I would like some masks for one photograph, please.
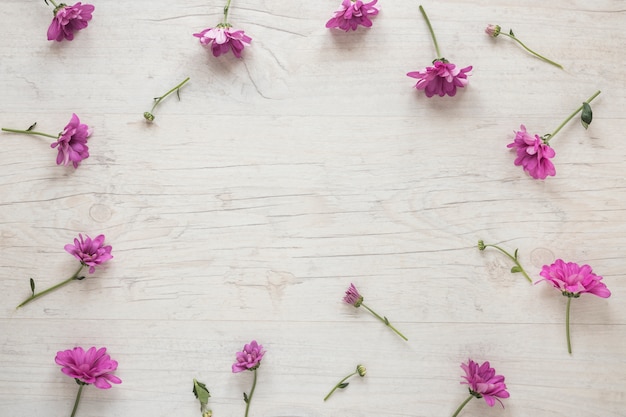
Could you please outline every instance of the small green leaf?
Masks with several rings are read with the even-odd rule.
[[[518,266],[513,266],[511,269],[511,273],[518,273],[522,271],[522,269]]]
[[[249,399],[246,393],[244,391],[243,396],[244,402],[247,404],[249,401]]]
[[[26,131],[30,131],[34,129],[37,124],[37,122],[33,123],[27,130],[26,128]]]
[[[592,111],[591,107],[588,102],[583,102],[583,107],[581,115],[581,122],[584,128],[587,129],[589,125],[592,121]]]
[[[518,257],[518,249],[516,249],[514,253],[514,257],[517,261]]]
[[[509,34],[514,37],[515,36],[513,31],[514,30],[510,29]]]
[[[388,319],[387,319],[385,315],[383,318],[386,325],[390,325],[390,323]]]
[[[179,87],[176,91],[177,96],[179,101],[181,100],[180,95],[180,89]]]
[[[32,293],[33,297],[35,294],[35,283],[33,279],[34,278],[30,278],[30,286]]]
[[[338,385],[339,390],[340,389],[343,389],[347,387],[350,384],[347,382],[345,382]]]
[[[193,392],[196,398],[200,401],[201,405],[206,405],[208,402],[209,397],[210,399],[210,393],[205,384],[196,380],[197,379],[193,379],[194,386],[193,387]]]

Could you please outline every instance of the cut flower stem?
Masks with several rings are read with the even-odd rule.
[[[507,251],[496,245],[490,244],[485,244],[481,239],[478,245],[479,250],[483,250],[487,247],[491,247],[498,250],[504,254],[514,262],[517,267],[515,272],[521,272],[528,281],[532,284],[532,280],[526,272],[519,262],[517,258],[517,252],[514,256],[507,252]],[[510,272],[514,272],[513,270]]]
[[[562,65],[559,64],[547,58],[532,50],[528,47],[512,33],[501,32],[498,34],[503,35],[504,35],[512,39],[518,43],[520,45],[527,51],[538,58],[544,61],[561,69],[563,69]]]
[[[581,105],[556,128],[551,134],[545,135],[542,139],[545,144],[548,144],[551,139],[573,118],[580,112],[583,110],[584,105]],[[589,103],[597,97],[602,91],[598,90],[584,103]]]
[[[80,400],[83,388],[86,384],[84,383],[79,382],[79,388],[75,401],[72,412],[70,417],[74,417],[76,413]]]
[[[568,298],[566,310],[566,336],[567,340],[568,352],[569,354],[573,354],[572,353],[570,334],[570,311],[572,296],[568,296]]]
[[[223,24],[225,24],[225,26],[228,22],[228,17],[231,1],[232,0],[228,0],[226,5],[224,7],[224,17]]]
[[[248,417],[249,408],[255,389],[257,381],[257,369],[254,369],[253,374],[254,372],[253,383],[250,392],[249,396],[247,396],[245,413],[245,417]]]
[[[171,89],[163,95],[155,98],[155,102],[153,106],[149,112],[144,112],[144,118],[149,121],[153,121],[155,117],[153,113],[156,107],[167,97],[174,92],[177,91],[185,85],[190,79],[190,77],[188,77],[177,85]]]
[[[70,278],[43,291],[33,295],[24,301],[16,307],[16,309],[20,308],[34,300],[55,290],[69,283],[74,280],[77,280],[80,273],[85,266],[81,263],[79,268]]]
[[[398,335],[406,341],[408,341],[408,339],[398,330],[392,325],[386,317],[382,317],[366,305],[363,303],[359,304],[366,309],[382,322],[391,329]]]
[[[24,134],[35,135],[43,136],[55,139],[59,139],[59,135],[53,135],[41,132],[34,131],[30,130],[21,130],[5,128],[3,128],[0,130],[7,132]]]
[[[420,5],[419,8],[420,11],[427,24],[430,33],[433,41],[437,56],[436,60],[440,60],[443,59],[442,55],[441,55],[439,47],[433,28],[427,15],[422,5]]]
[[[338,389],[342,389],[346,388],[349,384],[349,383],[344,382],[353,376],[358,374],[360,377],[364,377],[366,374],[366,368],[360,364],[356,366],[356,370],[348,375],[338,382],[324,398],[324,402]]]
[[[452,416],[453,417],[457,417],[460,412],[464,407],[474,396],[472,395],[470,395],[464,402],[460,404],[460,405],[456,410]]]

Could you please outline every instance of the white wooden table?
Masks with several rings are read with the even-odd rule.
[[[340,1],[233,0],[229,21],[254,38],[240,61],[231,55],[214,58],[191,34],[219,23],[223,1],[97,1],[92,23],[71,42],[55,43],[45,40],[52,10],[41,1],[5,0],[0,3],[0,126],[24,129],[36,121],[40,131],[59,132],[75,111],[95,131],[89,142],[91,156],[76,170],[57,166],[47,138],[0,134],[0,416],[69,416],[77,387],[54,362],[55,352],[78,346],[106,346],[119,365],[117,374],[124,382],[107,391],[86,388],[77,416],[200,416],[191,390],[193,377],[208,384],[214,416],[244,416],[243,391],[249,391],[252,374],[231,374],[235,353],[253,338],[266,347],[250,417],[450,416],[468,392],[460,383],[460,362],[489,360],[506,381],[511,397],[491,410],[482,400],[472,400],[460,416],[619,417],[626,407],[626,287],[624,258],[626,246],[626,187],[624,1],[462,1],[425,3],[445,57],[458,64],[475,66],[468,87],[452,97],[426,99],[405,74],[430,64],[436,53],[415,1],[382,0],[373,28],[346,33],[323,28]],[[592,266],[614,294],[607,300],[586,294],[572,303],[572,356],[565,347],[565,298],[545,283],[531,287],[521,275],[508,273],[512,263],[496,250],[478,251],[475,243],[480,239],[520,252],[520,260],[536,281],[542,266],[559,258]],[[534,133],[548,133],[598,88],[603,93],[593,102],[594,120],[587,132],[574,120],[555,139],[557,177],[538,182],[513,165],[514,155],[505,148],[522,122]],[[115,258],[94,274],[17,310],[15,306],[29,295],[28,280],[32,276],[41,290],[71,275],[77,262],[62,249],[79,233],[104,234]],[[342,295],[353,281],[371,306],[386,316],[410,338],[406,344],[366,312],[342,303]],[[489,22],[513,29],[522,41],[565,66],[564,72],[528,55],[510,39],[491,39],[482,32]],[[360,362],[368,368],[368,375],[323,403],[325,393]],[[153,125],[142,119],[152,100],[189,75],[191,82],[157,108]]]

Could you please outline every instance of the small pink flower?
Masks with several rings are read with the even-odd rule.
[[[60,42],[64,39],[71,41],[74,37],[74,32],[81,30],[87,27],[89,22],[92,18],[92,13],[96,7],[92,5],[79,2],[71,6],[61,3],[54,11],[54,16],[47,33],[48,40],[55,40]]]
[[[492,408],[495,404],[496,399],[503,406],[499,398],[509,398],[509,394],[506,390],[505,380],[504,376],[495,374],[495,369],[491,368],[488,360],[481,365],[479,365],[469,358],[468,364],[462,363],[461,367],[465,372],[466,376],[462,376],[466,381],[460,383],[469,385],[470,394],[477,398],[484,398],[485,402]]]
[[[536,134],[532,136],[527,132],[525,126],[521,124],[520,131],[515,132],[516,136],[513,142],[507,145],[508,148],[514,148],[518,156],[513,163],[517,166],[522,166],[525,171],[532,177],[536,179],[544,179],[548,176],[554,176],[556,173],[555,167],[549,159],[555,157],[555,151]]]
[[[418,79],[415,88],[419,90],[424,90],[427,97],[431,97],[435,95],[442,97],[447,94],[449,96],[455,96],[457,88],[462,88],[468,85],[468,76],[473,67],[469,66],[462,69],[458,69],[455,64],[450,63],[444,59],[436,59],[432,66],[427,67],[421,71],[409,72],[407,76]]]
[[[496,37],[500,34],[501,30],[501,27],[498,25],[489,24],[486,28],[485,31],[485,33],[489,35],[491,37]]]
[[[92,134],[92,130],[86,124],[81,124],[77,115],[73,113],[71,120],[66,126],[56,142],[51,144],[52,149],[58,147],[58,152],[56,161],[57,165],[63,165],[67,166],[71,163],[76,169],[81,161],[89,157],[87,142],[87,138]]]
[[[74,239],[74,244],[69,244],[65,245],[64,249],[78,260],[84,265],[89,267],[89,273],[94,273],[95,267],[113,258],[111,254],[112,247],[103,245],[105,239],[105,235],[98,235],[93,241],[87,234],[84,239],[81,233],[79,236],[80,240],[77,238]]]
[[[540,274],[544,279],[537,282],[547,281],[552,284],[554,288],[558,289],[565,295],[577,296],[583,293],[590,293],[602,298],[606,298],[610,297],[611,293],[604,283],[600,281],[604,278],[597,275],[592,272],[592,268],[586,264],[581,266],[572,262],[565,262],[560,258],[550,265],[544,265]]]
[[[372,16],[376,16],[379,12],[379,8],[375,5],[378,0],[373,0],[369,3],[365,3],[361,0],[343,0],[339,9],[334,12],[334,16],[326,23],[326,28],[338,28],[347,32],[351,29],[356,30],[359,25],[366,27],[372,27],[372,22],[369,17]]]
[[[101,389],[107,389],[111,388],[111,383],[118,384],[122,382],[120,378],[112,374],[118,367],[118,362],[110,358],[104,347],[99,349],[92,347],[85,352],[82,347],[76,347],[73,349],[57,352],[55,362],[62,367],[61,371],[65,374],[85,384],[92,384]]]
[[[343,300],[345,302],[356,307],[360,306],[363,300],[363,298],[360,294],[355,286],[351,282],[350,287],[346,291]]]
[[[235,373],[241,372],[247,370],[253,370],[257,369],[260,365],[261,360],[264,356],[265,352],[262,345],[257,344],[257,343],[254,339],[250,344],[246,344],[241,352],[237,352],[236,355],[237,362],[232,365],[232,372]]]
[[[213,55],[216,57],[226,53],[227,53],[230,49],[237,58],[241,58],[241,52],[243,51],[245,44],[249,45],[252,39],[245,34],[243,30],[236,30],[231,27],[230,24],[220,24],[216,27],[206,29],[198,33],[193,34],[193,36],[198,37],[201,44],[204,45],[210,45]]]

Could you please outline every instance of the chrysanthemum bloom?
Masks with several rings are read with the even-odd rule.
[[[112,384],[119,384],[123,381],[112,373],[118,368],[118,362],[110,358],[104,347],[99,349],[92,347],[85,352],[81,346],[76,348],[58,352],[55,358],[55,362],[62,367],[61,371],[70,377],[74,378],[79,387],[71,417],[75,416],[82,392],[84,386],[92,384],[100,389],[107,389],[111,388]]]
[[[491,368],[488,360],[481,365],[479,365],[469,358],[468,364],[462,363],[461,367],[465,372],[465,376],[461,376],[467,381],[462,381],[461,384],[469,385],[469,390],[472,397],[479,398],[484,398],[485,402],[492,408],[495,404],[496,399],[502,405],[500,398],[509,398],[509,394],[506,390],[505,380],[504,376],[495,374],[495,369]]]
[[[57,165],[62,165],[67,166],[71,163],[76,169],[81,161],[89,157],[87,142],[87,138],[92,134],[92,130],[86,124],[82,124],[76,114],[73,114],[69,123],[67,124],[57,140],[51,144],[51,148],[57,148],[58,153],[56,161]]]
[[[198,33],[193,34],[193,36],[198,37],[201,44],[210,46],[214,56],[217,57],[231,50],[237,58],[241,58],[241,54],[244,48],[245,44],[249,45],[252,39],[245,34],[243,30],[235,30],[228,24],[220,24],[216,27],[206,29]]]
[[[467,75],[471,75],[472,65],[461,69],[457,68],[455,64],[449,63],[446,59],[433,61],[433,66],[429,66],[420,71],[411,72],[407,73],[407,76],[418,79],[415,88],[424,91],[427,97],[431,97],[435,95],[442,97],[446,95],[455,97],[457,88],[464,88],[468,83]]]
[[[548,176],[553,176],[557,173],[554,166],[550,159],[555,156],[555,151],[536,134],[532,136],[528,133],[525,126],[521,124],[520,130],[515,132],[515,141],[507,145],[508,148],[514,148],[518,156],[513,163],[517,166],[522,166],[525,171],[531,176],[536,179],[544,179]]]
[[[254,339],[250,344],[246,344],[241,352],[237,352],[236,357],[236,361],[232,366],[232,372],[235,373],[241,372],[246,370],[253,371],[254,375],[253,383],[249,395],[244,392],[244,401],[246,404],[245,417],[248,417],[249,407],[255,390],[257,379],[257,370],[265,353],[263,346],[258,344]]]
[[[558,258],[552,265],[544,265],[540,274],[544,278],[536,283],[546,281],[550,283],[557,289],[561,291],[563,296],[568,297],[566,312],[566,334],[568,349],[568,353],[572,353],[569,327],[571,299],[580,297],[582,293],[590,293],[602,298],[606,298],[610,297],[611,293],[604,283],[600,282],[603,278],[593,273],[592,268],[586,264],[581,266],[572,262],[566,262]]]
[[[55,5],[54,16],[47,33],[48,40],[55,40],[60,42],[64,39],[71,41],[74,37],[74,32],[81,30],[87,27],[89,22],[92,18],[92,13],[96,7],[90,4],[82,4],[80,1],[72,6],[68,6],[62,3],[57,5],[52,1],[53,5]]]
[[[86,234],[84,239],[81,233],[78,238],[74,238],[74,244],[69,244],[65,245],[64,249],[78,260],[84,265],[89,267],[89,273],[92,274],[95,272],[95,267],[113,258],[111,254],[112,247],[110,245],[104,246],[105,235],[99,235],[93,240]]]
[[[372,22],[369,18],[375,16],[379,13],[379,8],[375,5],[378,0],[373,0],[369,3],[365,3],[360,0],[343,0],[339,9],[335,11],[333,16],[326,24],[326,28],[338,28],[345,31],[356,30],[359,25],[366,27],[372,27]]]

